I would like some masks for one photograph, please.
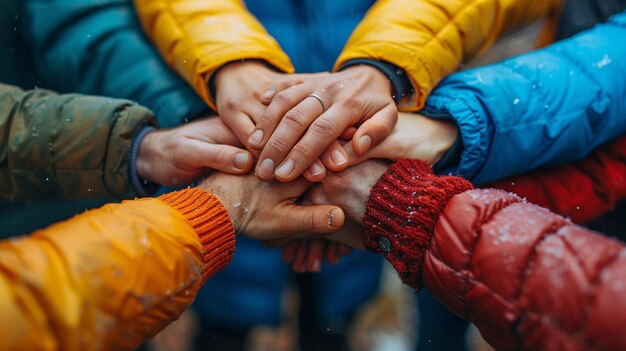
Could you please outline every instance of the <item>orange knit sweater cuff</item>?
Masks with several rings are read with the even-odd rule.
[[[196,188],[190,188],[169,193],[160,196],[157,198],[179,211],[187,220],[197,233],[200,241],[203,247],[204,267],[203,281],[226,266],[232,258],[235,247],[235,233],[234,228],[227,211],[216,197],[206,191]]]

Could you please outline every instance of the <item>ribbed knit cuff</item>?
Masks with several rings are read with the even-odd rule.
[[[414,160],[402,160],[394,163],[371,190],[364,219],[363,243],[370,250],[382,253],[398,272],[403,282],[419,290],[422,286],[422,267],[425,254],[429,247],[434,231],[436,221],[450,199],[457,194],[473,188],[472,184],[463,178],[451,176],[436,176],[425,162]]]
[[[196,231],[203,246],[204,268],[203,282],[209,277],[223,268],[229,263],[232,258],[235,247],[235,231],[227,210],[223,207],[218,198],[203,190],[196,188],[189,188],[184,190],[172,192],[159,196],[158,199],[166,203],[177,210],[187,219],[189,223]]]
[[[155,195],[160,187],[158,184],[141,180],[137,173],[137,168],[136,164],[138,155],[139,147],[146,135],[158,129],[152,126],[144,126],[136,134],[131,144],[129,159],[128,177],[134,191],[140,197],[147,197]]]

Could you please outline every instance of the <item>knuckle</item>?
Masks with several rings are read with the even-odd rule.
[[[213,163],[212,167],[215,168],[224,166],[228,164],[229,164],[231,154],[227,148],[223,147],[217,149],[217,151],[213,154],[212,163]]]
[[[315,133],[325,137],[333,135],[337,131],[338,127],[336,122],[328,118],[318,118],[310,127],[311,131]]]
[[[300,142],[293,147],[293,152],[297,154],[296,158],[306,158],[308,159],[312,157],[314,152],[313,153],[313,148],[308,145],[304,143]]]
[[[241,106],[240,102],[236,99],[228,99],[227,101],[226,99],[225,105],[226,109],[232,111],[239,110]]]
[[[257,126],[261,127],[264,126],[271,125],[274,123],[273,120],[269,114],[265,113],[263,113],[260,117],[257,123]]]
[[[360,106],[360,100],[357,96],[349,95],[344,98],[340,103],[342,108],[350,110],[355,110],[359,108]]]
[[[273,137],[267,142],[266,147],[270,153],[275,152],[281,152],[288,148],[286,144],[282,139]]]
[[[284,91],[280,92],[274,97],[273,102],[280,106],[282,106],[291,105],[293,100],[290,94]]]
[[[307,126],[306,122],[307,118],[307,117],[306,113],[299,109],[295,108],[286,113],[284,117],[284,120],[291,125],[298,129],[305,129]]]
[[[302,226],[305,231],[310,232],[316,232],[317,228],[315,217],[313,211],[307,211],[303,219],[303,221]]]

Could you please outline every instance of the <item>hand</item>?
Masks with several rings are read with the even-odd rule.
[[[349,218],[341,229],[323,239],[301,239],[290,242],[286,239],[273,241],[266,245],[273,247],[282,247],[284,260],[292,264],[292,269],[296,272],[319,272],[321,268],[321,262],[325,259],[330,263],[338,263],[339,257],[351,254],[351,248],[365,250],[361,235],[362,231],[362,220],[365,214],[366,205],[371,189],[386,170],[388,165],[381,161],[368,161],[358,166],[350,168],[340,173],[328,175],[321,183],[309,192],[306,202],[316,204],[324,204],[328,203],[339,204]]]
[[[276,179],[285,182],[293,180],[299,176],[321,156],[325,165],[335,171],[348,167],[348,160],[336,141],[348,127],[361,125],[352,138],[353,149],[360,155],[375,146],[388,136],[396,122],[397,110],[391,92],[391,86],[386,76],[375,68],[364,65],[351,67],[341,72],[305,79],[303,83],[286,88],[287,84],[280,82],[268,90],[263,102],[267,102],[270,95],[271,101],[259,120],[256,128],[248,141],[250,147],[261,151],[256,170],[257,177],[264,180]]]
[[[199,188],[206,190],[217,196],[228,211],[236,231],[257,240],[267,240],[285,238],[296,238],[294,234],[307,233],[331,233],[341,228],[346,217],[340,207],[332,205],[318,205],[302,206],[295,203],[312,184],[301,178],[289,184],[261,182],[254,175],[238,176],[216,173],[208,178],[200,184]]]
[[[307,199],[313,204],[335,204],[342,208],[346,215],[357,224],[361,225],[366,209],[366,203],[369,198],[370,192],[373,187],[388,168],[388,164],[381,160],[369,160],[358,165],[350,167],[344,171],[337,173],[333,173],[326,177],[321,183],[308,192]]]
[[[334,173],[325,178],[322,183],[310,190],[304,202],[314,204],[338,204],[349,218],[342,229],[321,239],[320,238],[292,240],[288,239],[273,240],[264,244],[270,247],[282,247],[284,260],[292,264],[294,272],[317,272],[321,270],[321,262],[325,259],[331,263],[337,263],[340,257],[351,253],[350,248],[365,250],[361,237],[362,229],[362,221],[365,214],[366,205],[371,189],[387,169],[387,164],[382,161],[368,161],[339,173]],[[334,241],[341,245],[331,245],[328,240]]]
[[[286,86],[294,85],[302,82],[302,77],[298,75],[287,75],[274,71],[259,61],[250,60],[230,63],[220,69],[215,76],[216,103],[219,116],[232,131],[247,149],[252,150],[248,144],[248,140],[266,107],[261,102],[261,95],[274,83],[281,79]]]
[[[139,147],[137,158],[137,173],[140,178],[156,183],[169,186],[184,185],[196,180],[202,176],[210,169],[214,169],[224,172],[235,174],[245,174],[251,169],[253,162],[252,155],[247,151],[240,148],[241,144],[230,130],[217,118],[205,118],[171,129],[157,130],[146,135]]]
[[[454,121],[440,120],[413,113],[399,113],[397,123],[389,136],[377,146],[364,154],[358,154],[351,144],[345,144],[344,148],[350,160],[350,165],[355,165],[369,159],[381,158],[394,160],[407,159],[420,159],[432,166],[438,162],[454,143],[458,134],[458,128]]]

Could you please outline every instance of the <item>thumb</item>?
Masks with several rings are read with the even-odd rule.
[[[188,146],[188,149],[182,158],[186,158],[186,162],[190,167],[208,168],[214,169],[225,173],[234,174],[245,174],[253,167],[253,157],[249,151],[232,146],[223,144],[214,144],[197,140],[193,140]]]
[[[342,227],[345,221],[345,215],[342,209],[336,206],[324,205],[300,206],[293,204],[289,204],[285,210],[280,214],[278,220],[281,224],[277,228],[279,232],[290,233],[299,233],[303,232],[323,234],[335,232]]]

